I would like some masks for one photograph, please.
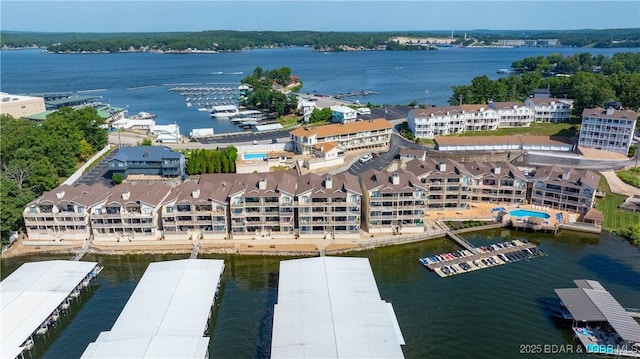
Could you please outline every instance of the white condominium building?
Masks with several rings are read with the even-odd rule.
[[[632,141],[638,116],[636,112],[629,110],[616,110],[612,107],[606,109],[600,108],[584,109],[582,115],[582,123],[579,136],[579,146],[610,151],[627,155]]]
[[[533,109],[534,113],[534,118],[536,122],[547,122],[556,123],[569,121],[571,117],[571,111],[573,107],[573,100],[552,98],[542,98],[534,97],[532,98],[528,98],[525,102],[525,106]]]

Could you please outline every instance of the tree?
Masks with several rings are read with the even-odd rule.
[[[122,183],[123,181],[124,180],[122,175],[118,173],[114,174],[113,173],[111,181],[114,185],[118,185]]]
[[[151,140],[152,139],[148,139],[146,138],[142,140],[140,144],[142,146],[152,146],[153,144]]]
[[[332,117],[332,113],[330,108],[324,108],[322,109],[314,108],[311,114],[309,119],[310,123],[326,122],[330,121]]]

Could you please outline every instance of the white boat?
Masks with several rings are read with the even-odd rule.
[[[222,105],[220,106],[213,106],[211,110],[212,111],[211,116],[217,118],[228,118],[235,117],[239,112],[237,106],[233,105]]]
[[[42,324],[36,331],[36,334],[42,335],[46,333],[48,330],[48,326],[46,324]]]

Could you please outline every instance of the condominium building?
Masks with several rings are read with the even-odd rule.
[[[232,174],[202,174],[198,181],[187,181],[175,187],[167,197],[162,204],[161,219],[163,234],[165,239],[223,239],[227,238],[229,230],[228,220],[229,214],[228,196],[237,178],[242,178],[242,175]]]
[[[599,108],[584,109],[582,113],[582,123],[579,136],[578,146],[593,148],[619,153],[627,155],[632,141],[638,117],[638,113],[630,110],[617,110],[612,107],[608,107],[607,109]]]
[[[291,171],[260,174],[249,174],[242,177],[238,176],[229,193],[230,217],[231,234],[233,238],[249,238],[262,237],[266,238],[280,236],[291,237],[294,233],[294,207],[297,179],[296,173]]]
[[[534,122],[549,122],[553,123],[566,122],[571,119],[571,112],[573,108],[573,100],[565,99],[533,97],[527,99],[524,105],[534,110]]]
[[[101,202],[91,207],[91,227],[94,240],[121,241],[155,240],[161,238],[159,216],[162,202],[170,193],[171,187],[162,183],[147,184],[143,183],[133,184],[125,183],[110,189],[108,198]]]
[[[90,238],[90,209],[94,206],[105,201],[111,194],[107,188],[101,185],[88,186],[84,185],[73,186],[63,185],[56,189],[46,192],[40,197],[26,205],[23,214],[27,235],[30,240],[45,240],[50,241],[73,240],[83,240]]]
[[[300,238],[311,237],[321,237],[326,239],[352,237],[358,237],[360,229],[360,223],[362,192],[357,176],[345,172],[334,175],[327,174],[322,176],[314,173],[308,173],[297,180],[296,201],[298,224],[298,231]]]
[[[595,195],[599,182],[599,176],[595,173],[589,170],[564,169],[557,166],[548,166],[537,169],[533,179],[533,185],[530,203],[549,207],[554,209],[571,211],[581,213],[585,213],[594,206]]]
[[[498,114],[498,128],[509,127],[529,127],[534,120],[534,110],[520,103],[512,102],[496,102],[490,101],[488,104],[489,108],[496,110]]]
[[[475,161],[464,164],[472,176],[471,183],[470,181],[472,191],[471,198],[472,202],[490,202],[516,204],[525,203],[527,192],[527,179],[519,168],[508,162],[481,162]]]
[[[125,179],[130,175],[160,176],[166,178],[180,178],[185,175],[185,157],[183,153],[173,151],[169,148],[164,146],[134,146],[132,147],[123,147],[119,149],[115,157],[108,162],[108,167],[111,175],[119,174]]]
[[[406,163],[406,170],[414,174],[421,182],[426,191],[426,199],[423,208],[427,210],[452,209],[468,209],[471,201],[471,191],[472,175],[466,170],[465,166],[455,161],[447,159],[441,160],[425,159],[427,160],[411,160]]]
[[[372,120],[358,121],[341,124],[333,124],[321,126],[307,126],[298,128],[290,132],[291,140],[295,152],[307,155],[313,153],[313,149],[315,145],[331,142],[335,142],[339,148],[345,151],[364,149],[383,148],[389,146],[393,125],[384,119],[374,119]]]
[[[489,108],[487,105],[462,105],[460,106],[455,106],[433,107],[410,110],[407,117],[409,128],[417,138],[425,138],[432,139],[436,136],[443,136],[470,131],[488,131],[497,129],[499,124],[499,116],[497,111]]]
[[[423,231],[424,211],[427,198],[426,187],[413,173],[400,169],[392,173],[382,172],[372,169],[361,174],[360,178],[363,189],[363,229],[370,233],[392,233],[397,234]]]

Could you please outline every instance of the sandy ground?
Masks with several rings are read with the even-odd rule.
[[[620,194],[629,196],[636,195],[640,195],[640,189],[632,186],[625,183],[616,175],[614,171],[602,171],[601,174],[606,178],[610,188],[612,192]]]

